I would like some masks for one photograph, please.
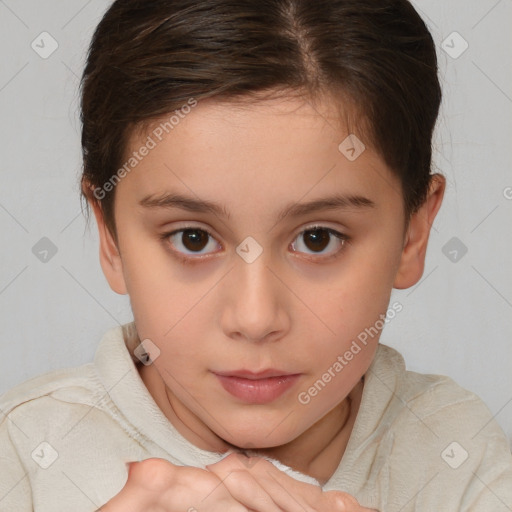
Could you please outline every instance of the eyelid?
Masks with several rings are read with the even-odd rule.
[[[174,229],[161,233],[158,237],[163,244],[166,250],[171,252],[173,257],[177,259],[185,265],[193,265],[198,264],[215,256],[219,251],[213,253],[201,254],[194,256],[190,254],[186,254],[174,249],[172,243],[169,242],[169,238],[177,233],[191,229],[196,229],[205,232],[208,236],[216,241],[218,245],[222,245],[217,239],[217,237],[210,228],[207,228],[201,225],[188,223],[184,220],[182,225],[178,225]]]
[[[295,235],[290,245],[292,245],[302,233],[318,229],[325,230],[338,240],[341,244],[340,248],[332,253],[325,255],[321,254],[315,255],[315,253],[306,253],[299,251],[292,251],[296,254],[299,253],[304,258],[314,263],[320,263],[334,259],[341,255],[346,247],[352,241],[350,237],[342,231],[332,227],[327,223],[318,222],[301,227],[299,231]]]
[[[311,230],[316,229],[323,229],[333,231],[348,237],[344,232],[344,228],[340,228],[331,226],[329,222],[325,221],[324,223],[318,222],[307,224],[299,228],[295,235],[296,236],[301,233]]]
[[[219,244],[217,235],[215,233],[211,228],[200,225],[192,224],[182,224],[184,225],[179,225],[172,230],[163,232],[160,236],[163,240],[179,232],[190,230],[194,230],[194,229],[206,232],[210,237],[216,240]]]

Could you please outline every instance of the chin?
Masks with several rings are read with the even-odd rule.
[[[237,448],[243,450],[252,450],[272,448],[284,445],[294,440],[299,435],[297,434],[280,432],[270,433],[268,427],[269,426],[262,426],[261,429],[255,430],[253,426],[249,432],[233,432],[233,429],[230,429],[230,436],[224,438],[225,441]]]

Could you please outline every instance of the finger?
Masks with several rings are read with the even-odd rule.
[[[272,498],[249,472],[244,469],[230,471],[225,478],[221,478],[221,471],[216,467],[213,472],[218,476],[233,498],[255,512],[281,512],[284,510],[278,506]]]
[[[361,507],[355,497],[340,491],[323,491],[321,487],[296,480],[279,469],[270,462],[260,457],[251,457],[246,459],[240,454],[232,454],[217,463],[206,467],[214,472],[223,480],[231,472],[242,470],[249,472],[257,481],[260,486],[270,495],[275,503],[285,511],[312,512],[379,512],[372,509]]]
[[[282,494],[274,494],[273,489],[280,490],[274,485],[272,485],[273,482],[290,493],[295,503],[300,505],[302,511],[307,510],[322,512],[379,512],[374,509],[363,507],[359,504],[356,498],[347,493],[339,491],[328,491],[324,492],[321,487],[297,480],[279,469],[272,463],[264,459],[260,459],[257,463],[250,464],[253,468],[252,473],[261,485],[274,499],[278,505],[283,506],[286,502],[286,506],[290,506],[290,501],[280,501],[279,497]]]
[[[257,462],[248,462],[241,458],[239,454],[232,454],[217,463],[206,467],[218,475],[223,480],[231,472],[239,470],[248,472],[255,478],[258,483],[271,497],[276,505],[287,512],[312,512],[319,510],[315,506],[322,493],[321,487],[301,482],[296,480],[277,468],[270,462],[256,456]]]
[[[234,498],[216,475],[203,469],[184,466],[176,466],[164,459],[151,458],[139,462],[130,464],[128,480],[121,496],[116,496],[115,509],[130,511],[141,510],[186,510],[191,511],[203,509],[203,504],[210,512],[250,512],[248,508]]]
[[[246,462],[250,459],[244,455],[236,453],[225,458],[221,461],[211,465],[207,465],[206,469],[213,473],[219,478],[230,493],[236,500],[251,508],[251,510],[260,511],[282,512],[282,509],[277,505],[269,494],[265,491],[254,477],[248,470],[252,465]]]

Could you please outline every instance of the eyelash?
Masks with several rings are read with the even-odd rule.
[[[351,238],[346,235],[326,226],[318,225],[312,225],[298,233],[293,240],[294,241],[308,231],[323,230],[337,238],[341,243],[341,247],[334,253],[325,257],[307,257],[307,259],[316,263],[323,261],[329,261],[338,258],[344,251],[351,242]],[[163,233],[159,236],[160,240],[167,245],[172,245],[168,243],[169,237],[178,233],[184,232],[188,230],[197,230],[206,233],[210,238],[215,239],[215,237],[206,229],[193,226],[186,226],[179,229]],[[187,264],[195,264],[203,260],[209,256],[196,256],[188,257],[178,251],[170,249],[174,255],[184,263]]]

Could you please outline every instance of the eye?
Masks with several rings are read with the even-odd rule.
[[[304,252],[309,255],[322,254],[324,258],[335,257],[342,251],[344,247],[349,241],[349,237],[333,229],[323,226],[314,226],[302,231],[291,244],[293,250],[299,252]],[[182,257],[183,261],[189,261],[202,258],[186,257],[189,256],[199,256],[210,254],[215,251],[215,246],[219,246],[214,237],[207,230],[196,227],[187,227],[167,233],[162,234],[160,237],[165,243],[173,246],[173,251],[177,252]],[[330,251],[325,250],[331,247]]]
[[[210,253],[215,247],[216,243],[212,235],[206,230],[193,227],[195,228],[184,228],[168,233],[163,234],[161,238],[168,241],[175,249],[176,251],[186,255],[202,255]]]
[[[327,257],[334,256],[338,254],[344,247],[349,240],[347,236],[333,229],[322,226],[313,226],[301,232],[291,245],[294,251],[304,252],[307,254],[322,254],[326,248],[331,248],[331,251],[328,251]],[[307,252],[308,249],[313,252]]]

